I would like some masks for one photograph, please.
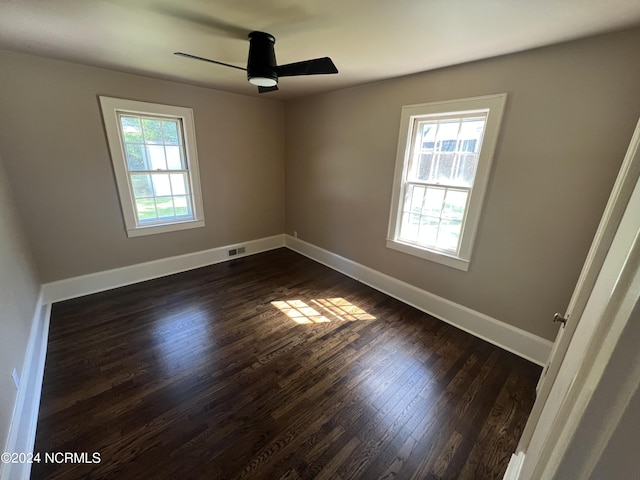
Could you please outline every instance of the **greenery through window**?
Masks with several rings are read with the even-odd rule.
[[[180,120],[120,114],[119,117],[129,176],[135,200],[137,218],[141,224],[169,220],[189,219],[193,218],[192,200],[189,185],[182,139],[182,129]]]

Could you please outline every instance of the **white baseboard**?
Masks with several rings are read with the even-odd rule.
[[[521,451],[515,454],[512,454],[511,458],[504,476],[503,475],[503,480],[518,480],[522,467],[524,461],[525,453]]]
[[[23,367],[22,375],[6,446],[5,452],[28,453],[33,452],[35,441],[38,416],[45,362],[51,309],[51,305],[43,302],[42,292],[36,307]],[[2,464],[0,480],[28,480],[30,476],[31,465],[27,463]]]
[[[31,453],[34,447],[42,385],[44,373],[51,308],[51,303],[90,294],[197,268],[278,248],[284,247],[284,235],[263,238],[193,253],[62,280],[45,284],[42,287],[33,321],[23,369],[22,379],[15,405],[5,451]],[[30,464],[1,464],[0,480],[27,480],[30,476]],[[229,257],[228,250],[244,246],[246,252]]]
[[[44,372],[51,307],[52,303],[185,271],[286,246],[295,251],[474,335],[540,365],[545,365],[552,346],[552,342],[445,299],[338,255],[288,235],[277,235],[270,237],[96,273],[44,284],[38,302],[32,325],[25,361],[21,385],[19,390],[6,448],[7,452],[32,452],[34,447],[42,383]],[[0,480],[21,480],[30,478],[30,464],[4,464],[0,474]],[[230,257],[227,250],[245,246],[245,253]],[[521,464],[521,459],[514,456],[514,467],[509,466],[508,473]]]
[[[284,246],[284,235],[274,236],[211,249],[162,259],[105,271],[80,276],[44,284],[43,288],[44,302],[49,303],[65,300],[124,286],[222,262],[270,250]],[[233,256],[228,255],[229,249],[244,247],[246,252]]]
[[[548,359],[552,346],[552,342],[513,326],[426,291],[316,246],[285,234],[285,246],[299,253],[372,287],[452,325],[537,364],[544,366]]]
[[[552,342],[426,291],[306,242],[288,235],[277,235],[264,238],[192,253],[52,282],[43,285],[43,303],[47,304],[111,289],[181,272],[285,246],[312,259],[330,267],[476,336],[540,365],[545,365],[552,347]],[[244,246],[245,253],[230,257],[227,250]]]

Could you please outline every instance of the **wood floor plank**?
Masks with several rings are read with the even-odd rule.
[[[533,403],[540,368],[287,249],[279,249],[175,275],[59,303],[53,306],[35,452],[99,452],[101,463],[43,463],[32,465],[34,479],[282,479],[488,479],[501,478]]]

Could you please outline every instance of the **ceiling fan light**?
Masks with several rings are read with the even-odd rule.
[[[254,77],[249,78],[249,82],[254,85],[256,86],[263,87],[272,87],[277,85],[277,80],[272,78],[256,76]]]

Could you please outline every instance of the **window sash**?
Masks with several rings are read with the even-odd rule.
[[[482,112],[423,115],[413,117],[407,137],[410,147],[407,157],[396,236],[397,240],[432,250],[458,256],[464,232],[468,204],[472,191],[486,125],[487,111]],[[427,199],[426,191],[442,191],[442,203],[439,214],[426,215],[422,213],[423,207],[416,208],[412,205],[408,208],[407,203],[412,202],[413,196],[409,192],[415,192],[417,187],[422,187],[425,192],[423,200]],[[460,218],[447,218],[442,215],[449,192],[464,192],[465,199]],[[470,136],[470,132],[463,132],[464,126],[476,123],[475,135]],[[425,148],[425,137],[431,137],[430,147]],[[473,139],[473,152],[464,146],[470,146]],[[442,241],[449,230],[448,241]],[[425,173],[428,180],[419,179]],[[426,165],[421,158],[426,156],[427,160]],[[465,162],[470,162],[471,172]],[[412,228],[411,224],[417,224],[417,228]],[[453,128],[445,127],[441,129],[442,124]],[[424,131],[428,125],[430,130]],[[446,181],[439,180],[444,177]]]
[[[471,196],[472,189],[468,187],[461,187],[457,185],[446,185],[428,182],[408,181],[404,183],[403,200],[399,210],[399,221],[397,239],[406,243],[456,256],[459,254],[464,226],[466,220],[468,203]],[[447,211],[447,199],[450,193],[464,193],[464,205],[461,214],[455,215]],[[442,192],[438,208],[429,208],[428,199],[429,190]],[[426,220],[431,227],[431,222],[437,222],[438,224],[431,237],[427,235],[421,235],[422,226]],[[442,240],[442,235],[446,234],[447,227],[449,227],[450,235],[456,235],[454,225],[458,225],[457,240],[452,248],[451,243]],[[413,204],[414,196],[408,192],[415,192],[415,187],[423,188],[425,192],[422,196],[420,205]],[[417,222],[417,227],[413,233],[411,228],[405,229],[407,217],[411,217],[410,221]],[[437,197],[435,203],[439,203]],[[460,208],[460,203],[456,206]]]
[[[488,111],[470,113],[456,112],[449,114],[418,115],[411,117],[410,130],[407,135],[407,144],[410,145],[406,161],[408,165],[405,171],[404,180],[421,181],[420,172],[423,163],[421,158],[425,156],[429,159],[426,166],[429,170],[427,182],[430,178],[435,183],[447,184],[446,180],[440,180],[441,167],[448,158],[450,163],[448,179],[452,185],[472,187],[475,179],[476,170],[482,146],[482,142],[486,128]],[[424,148],[424,124],[435,124],[431,148]],[[458,124],[453,139],[446,135],[442,139],[440,125],[445,124],[450,124],[454,122]],[[464,125],[481,123],[480,131],[475,135],[469,137],[469,132],[463,132]],[[471,171],[461,171],[464,161],[472,161]],[[442,149],[443,144],[449,144],[454,143],[454,149]],[[472,140],[474,147],[472,151],[464,148],[464,144],[469,145]],[[466,173],[467,179],[460,177]],[[455,178],[459,181],[450,181]]]
[[[123,147],[132,202],[137,226],[163,225],[169,223],[190,221],[194,219],[193,201],[190,172],[188,166],[188,158],[184,148],[182,120],[177,117],[147,115],[121,110],[118,114],[118,128]],[[146,169],[132,169],[128,146],[141,146],[142,159]],[[134,177],[147,177],[150,195],[137,195]],[[171,169],[167,148],[178,148],[179,165],[187,168]],[[172,174],[183,176],[184,193],[175,194]],[[166,179],[167,192],[158,194],[158,178]],[[166,125],[173,125],[175,135],[168,139]],[[131,124],[131,120],[137,121],[139,128],[138,132]],[[158,123],[159,131],[153,132],[151,127]],[[135,137],[133,141],[127,138],[127,133]],[[129,121],[129,131],[126,130],[125,121]],[[155,169],[148,169],[155,164],[160,165]],[[153,151],[157,152],[154,159]]]
[[[185,189],[185,193],[175,193],[170,178],[169,181],[169,193],[162,195],[152,191],[150,195],[136,195],[135,190],[134,182],[132,177],[137,175],[158,174],[158,171],[135,171],[129,173],[130,188],[132,193],[132,200],[135,206],[136,221],[138,226],[163,225],[169,222],[174,223],[191,221],[195,220],[193,207],[194,199],[191,189]],[[145,203],[149,205],[153,202],[154,207],[153,211],[155,215],[142,218],[141,213],[141,208]],[[167,206],[162,206],[159,202],[166,202],[170,199],[172,204],[173,215],[166,215],[162,216],[158,214],[162,209],[166,210]],[[170,177],[171,174],[176,172],[182,174],[189,172],[186,170],[167,171],[162,171],[161,175]],[[186,202],[184,206],[176,204],[182,200]],[[184,210],[184,214],[177,213]],[[153,183],[153,179],[149,182]]]

